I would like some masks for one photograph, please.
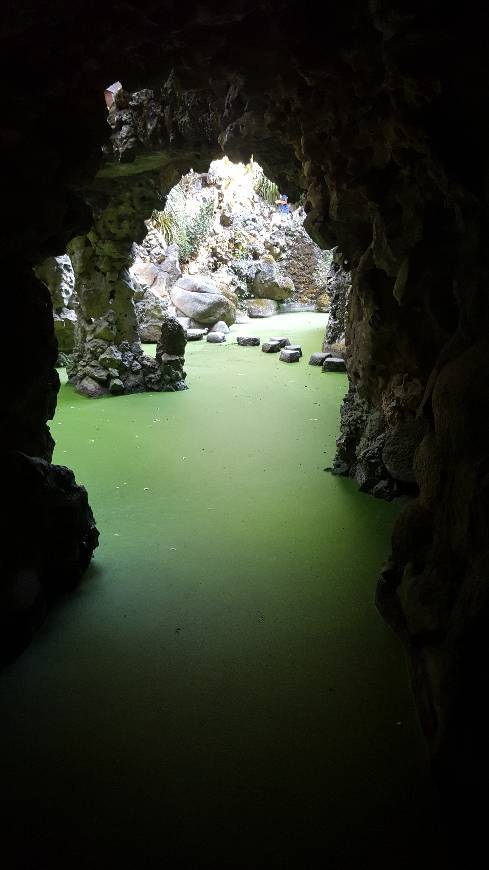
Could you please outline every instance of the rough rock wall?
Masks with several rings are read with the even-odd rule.
[[[74,293],[75,277],[69,256],[65,254],[46,258],[35,270],[36,276],[48,287],[52,300],[55,332],[59,354],[69,354],[74,350],[76,317],[76,298]]]
[[[378,604],[404,637],[411,662],[416,699],[437,770],[456,820],[465,813],[466,842],[478,835],[473,822],[487,797],[488,768],[484,682],[489,662],[487,623],[488,495],[486,399],[488,358],[487,261],[484,243],[487,219],[487,142],[483,114],[487,77],[487,12],[422,0],[327,3],[310,15],[294,0],[262,3],[230,0],[224,11],[218,4],[129,3],[117,8],[75,1],[55,9],[19,0],[4,23],[7,37],[0,54],[10,86],[3,95],[4,117],[9,120],[2,141],[2,163],[15,183],[2,202],[9,221],[2,272],[15,292],[7,323],[26,313],[32,324],[30,363],[22,361],[6,391],[2,444],[46,455],[49,442],[45,425],[55,403],[53,328],[39,283],[11,269],[12,256],[30,267],[65,248],[67,240],[88,230],[91,216],[77,191],[96,171],[100,144],[106,137],[106,115],[101,93],[118,76],[129,91],[170,81],[161,110],[174,161],[181,147],[185,172],[189,167],[183,131],[196,118],[202,140],[222,145],[232,160],[254,157],[292,198],[307,187],[308,229],[327,249],[339,245],[352,269],[348,368],[366,414],[352,439],[358,445],[375,415],[384,414],[395,447],[397,429],[420,419],[423,433],[413,463],[420,496],[400,518],[393,537],[393,560],[381,579]],[[113,157],[132,160],[145,132],[133,136],[130,120],[113,145]],[[24,210],[34,187],[40,207],[34,216]],[[12,350],[27,339],[13,328],[8,340]],[[190,164],[198,170],[199,149],[196,139]]]

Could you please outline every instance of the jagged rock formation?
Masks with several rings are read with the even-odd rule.
[[[78,320],[75,349],[68,366],[69,379],[81,394],[93,397],[161,389],[166,390],[181,389],[184,378],[182,367],[171,366],[163,359],[161,371],[155,371],[155,361],[144,354],[141,347],[134,304],[134,288],[129,271],[133,242],[143,238],[146,232],[144,220],[157,200],[157,187],[154,172],[147,175],[137,175],[122,183],[114,178],[98,180],[90,192],[94,226],[87,235],[74,238],[68,246],[75,274],[78,303]]]
[[[69,354],[73,351],[75,342],[76,309],[76,300],[74,292],[75,277],[69,256],[67,254],[48,258],[35,269],[36,276],[48,287],[51,296],[53,307],[54,325],[59,353]]]
[[[30,348],[5,391],[1,454],[8,459],[16,451],[49,458],[50,437],[45,424],[54,411],[56,350],[50,300],[32,276],[33,266],[65,249],[68,239],[88,233],[92,217],[81,191],[91,189],[101,142],[114,172],[127,180],[140,172],[158,171],[165,191],[191,166],[202,173],[221,145],[232,160],[255,155],[267,174],[294,198],[306,189],[306,228],[326,248],[340,247],[352,274],[348,335],[348,372],[359,406],[346,433],[354,453],[383,437],[382,455],[391,469],[406,475],[405,459],[415,446],[414,470],[419,496],[400,517],[394,532],[392,558],[380,581],[378,604],[404,638],[410,659],[415,694],[439,781],[443,784],[455,828],[467,832],[466,843],[474,840],[479,809],[485,805],[489,767],[484,686],[489,657],[487,594],[488,534],[486,389],[489,368],[486,233],[488,155],[483,114],[488,67],[486,13],[418,0],[324,5],[308,16],[295,0],[259,4],[230,0],[223,11],[214,4],[179,5],[153,4],[147,17],[139,4],[125,4],[115,16],[109,4],[89,16],[86,5],[75,1],[51,11],[23,0],[10,10],[4,55],[11,84],[4,94],[3,164],[16,184],[7,187],[3,204],[10,223],[3,240],[2,277],[12,290],[6,303],[6,320],[12,327],[3,351],[18,360],[17,347],[26,342]],[[112,113],[113,137],[107,141],[103,90],[115,69],[129,90],[152,86],[141,105],[122,92]],[[44,49],[60,40],[65,48],[46,63]],[[25,213],[34,184],[39,209]],[[125,291],[119,270],[115,284],[121,299]],[[286,45],[287,60],[269,47]],[[401,456],[392,459],[398,436],[402,444]],[[112,233],[96,235],[104,245]],[[122,340],[126,326],[114,325]]]
[[[215,286],[213,292],[225,295],[232,305],[222,304],[228,310],[228,318],[232,316],[232,306],[246,312],[249,297],[268,298],[294,308],[329,311],[330,291],[337,280],[331,265],[330,252],[322,252],[302,227],[306,212],[300,207],[286,217],[278,215],[274,204],[264,200],[255,189],[263,174],[254,163],[234,165],[225,159],[212,162],[206,173],[188,172],[171,191],[164,211],[156,211],[147,223],[148,233],[140,244],[134,244],[132,250],[133,260],[129,270],[134,288],[135,312],[141,341],[158,342],[159,329],[167,313],[192,320],[197,329],[212,324],[213,310],[198,317],[203,303],[179,307],[173,296],[178,294],[182,276],[181,259],[185,280],[211,281]],[[166,242],[165,232],[177,240],[179,244]],[[138,96],[137,106],[145,105]],[[146,101],[150,92],[144,91]]]
[[[348,307],[351,285],[351,275],[347,267],[347,262],[340,251],[335,250],[331,259],[327,278],[328,294],[330,299],[329,316],[325,336],[325,344],[329,346],[333,345],[344,348],[348,322]]]
[[[84,487],[77,485],[72,472],[65,467],[53,465],[43,459],[16,452],[10,458],[10,463],[4,474],[4,488],[10,495],[9,510],[2,520],[10,547],[3,553],[2,578],[0,589],[0,662],[10,659],[21,651],[30,640],[34,631],[43,620],[48,606],[59,593],[68,591],[77,584],[90,561],[93,550],[98,546],[98,533]]]

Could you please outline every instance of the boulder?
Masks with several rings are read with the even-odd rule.
[[[170,293],[172,301],[178,311],[201,324],[213,324],[222,319],[228,325],[234,323],[236,315],[236,307],[217,287],[208,277],[200,275],[181,277],[171,289]]]
[[[185,330],[192,328],[190,318],[181,316],[175,317]]]
[[[226,335],[230,332],[229,328],[225,322],[223,321],[219,321],[210,328],[209,332],[218,332],[222,333]]]
[[[92,379],[100,383],[105,384],[109,376],[108,371],[98,363],[94,362],[86,367],[85,371],[87,376]]]
[[[187,329],[186,332],[187,341],[195,341],[202,340],[203,336],[208,332],[204,329]]]
[[[255,318],[270,317],[278,312],[278,303],[270,299],[254,298],[247,301],[247,310],[250,317]]]
[[[264,342],[261,347],[262,351],[266,353],[275,353],[281,351],[281,344],[277,341],[270,341],[268,342]]]
[[[97,398],[104,395],[107,395],[107,389],[100,384],[94,379],[89,376],[85,376],[76,385],[77,392],[89,398]]]
[[[290,340],[288,337],[278,336],[273,336],[275,337],[270,337],[269,341],[272,342],[278,342],[281,348],[290,345]]]
[[[221,343],[226,341],[226,337],[224,333],[215,331],[208,333],[206,338],[207,342],[212,343]]]
[[[288,363],[297,362],[300,360],[300,353],[298,350],[283,348],[280,352],[280,360]]]
[[[152,263],[145,262],[137,258],[131,267],[130,272],[142,289],[144,290],[152,287],[158,276],[158,267]]]
[[[260,337],[244,336],[237,336],[237,344],[241,346],[260,346]]]
[[[324,361],[322,367],[322,372],[346,372],[346,363],[342,358],[329,356]]]
[[[294,290],[294,285],[291,279],[280,274],[276,264],[272,257],[264,257],[259,263],[252,285],[252,290],[257,297],[264,299],[272,299],[276,301],[283,301],[289,298]]]

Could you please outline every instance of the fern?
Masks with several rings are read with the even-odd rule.
[[[167,244],[173,244],[176,240],[178,229],[177,224],[173,216],[165,211],[154,211],[150,220],[153,225],[163,236]]]
[[[212,200],[203,203],[195,216],[189,215],[187,208],[187,200],[184,187],[185,177],[181,182],[173,187],[167,197],[164,211],[158,213],[156,225],[163,234],[167,243],[174,242],[178,245],[181,262],[187,262],[197,254],[200,245],[210,230],[215,214],[215,207]]]
[[[279,190],[277,185],[268,178],[265,175],[262,168],[252,160],[249,165],[253,178],[253,187],[256,193],[263,199],[270,204],[274,204],[279,197]]]

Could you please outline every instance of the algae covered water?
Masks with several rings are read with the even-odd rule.
[[[102,538],[86,581],[53,612],[29,649],[2,676],[1,712],[7,752],[2,768],[2,787],[11,805],[9,829],[22,866],[66,866],[197,867],[317,867],[329,855],[331,867],[407,865],[435,825],[432,793],[400,645],[372,606],[376,577],[389,548],[389,533],[397,507],[358,493],[353,483],[324,472],[332,459],[346,377],[306,365],[310,353],[321,348],[324,316],[292,313],[234,329],[224,345],[193,343],[187,346],[188,392],[88,400],[63,384],[52,430],[57,443],[54,461],[70,466],[87,489]],[[234,338],[239,332],[287,336],[304,347],[300,364],[286,364],[257,348],[236,346]]]

